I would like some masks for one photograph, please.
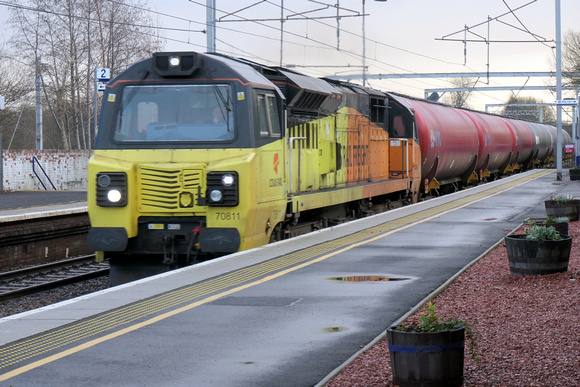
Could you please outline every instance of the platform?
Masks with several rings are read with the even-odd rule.
[[[540,217],[545,214],[543,200],[563,193],[580,197],[580,182],[556,181],[555,170],[534,170],[460,192],[273,244],[109,289],[93,294],[0,320],[0,385],[53,386],[61,385],[138,386],[169,385],[178,386],[314,386],[385,330],[390,325],[529,217]]]
[[[87,212],[87,191],[17,191],[15,192],[6,192],[0,193],[0,223],[42,217]]]

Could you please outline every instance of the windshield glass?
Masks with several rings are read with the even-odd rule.
[[[123,89],[122,106],[118,116],[114,137],[116,141],[158,142],[169,141],[224,141],[234,139],[233,116],[229,85],[181,85],[127,86]]]

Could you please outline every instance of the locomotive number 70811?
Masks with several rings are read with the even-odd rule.
[[[239,212],[217,212],[216,215],[216,220],[229,221],[241,220],[240,214]]]

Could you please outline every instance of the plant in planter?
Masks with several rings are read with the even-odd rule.
[[[574,168],[570,168],[569,171],[570,180],[580,180],[580,168],[578,167],[572,167]]]
[[[528,220],[528,225],[530,226],[534,225],[539,226],[553,227],[562,235],[568,235],[569,225],[569,217],[560,217],[556,218],[549,216],[545,218],[533,218]]]
[[[538,275],[549,274],[567,271],[572,242],[572,237],[566,235],[562,235],[553,227],[532,225],[523,235],[509,235],[505,237],[505,241],[510,269],[510,273],[516,275]]]
[[[574,199],[570,196],[561,195],[554,198],[550,197],[550,200],[545,201],[545,206],[547,215],[555,218],[560,217],[568,217],[570,221],[575,221],[579,219],[578,207],[580,207],[580,200]]]
[[[420,314],[419,323],[404,323],[400,325],[391,327],[387,330],[388,344],[393,375],[393,383],[400,386],[438,385],[453,386],[461,386],[463,382],[464,347],[466,334],[469,340],[469,353],[477,362],[475,334],[472,330],[470,324],[456,318],[441,321],[435,312],[435,305],[430,302],[426,311]]]

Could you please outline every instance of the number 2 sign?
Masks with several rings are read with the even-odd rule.
[[[96,70],[96,74],[97,82],[108,82],[110,79],[110,68],[97,68]]]

